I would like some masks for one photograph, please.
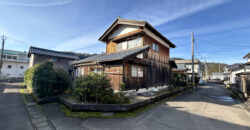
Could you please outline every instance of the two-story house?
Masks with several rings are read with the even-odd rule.
[[[106,53],[93,56],[85,59],[72,62],[73,63],[76,76],[85,75],[89,74],[91,72],[101,72],[105,73],[107,77],[111,80],[111,84],[114,90],[120,90],[120,84],[124,82],[126,90],[133,89],[146,88],[154,86],[166,85],[168,83],[170,71],[169,55],[170,49],[176,46],[160,33],[146,21],[130,20],[125,19],[117,18],[113,23],[104,33],[104,34],[98,39],[106,44]]]
[[[24,74],[27,69],[28,69],[29,63],[29,58],[27,57],[27,53],[25,52],[4,49],[3,52],[3,62],[1,70],[1,74],[3,74],[5,76],[13,78],[13,77],[17,78],[20,77],[24,77]]]
[[[180,59],[175,59],[176,65],[177,63],[177,68],[181,66],[183,66],[187,69],[187,73],[189,78],[189,81],[192,81],[192,71],[193,73],[192,66],[192,60]],[[201,62],[197,59],[194,59],[194,71],[195,77],[199,78],[199,83],[202,83],[202,66]]]

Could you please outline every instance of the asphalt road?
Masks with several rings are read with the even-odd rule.
[[[210,85],[202,86],[194,91],[186,93],[177,97],[172,100],[165,103],[136,117],[132,118],[105,119],[93,118],[83,120],[76,118],[65,117],[61,111],[60,113],[60,107],[56,104],[49,104],[43,106],[44,109],[53,123],[59,130],[76,129],[99,130],[167,130],[216,130],[250,130],[250,118],[249,114],[244,111],[241,106],[232,100],[223,88],[218,85],[208,84]]]
[[[10,83],[12,84],[6,83],[0,83],[0,129],[3,130],[33,130],[33,128],[27,114],[22,97],[21,93],[20,95],[19,86],[15,83]]]

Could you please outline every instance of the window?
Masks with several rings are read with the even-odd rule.
[[[127,49],[127,41],[119,43],[118,42],[116,49],[116,51],[121,51]]]
[[[20,69],[24,69],[24,66],[20,66]]]
[[[143,68],[141,67],[136,66],[132,66],[131,71],[131,76],[134,77],[143,77]]]
[[[6,55],[3,55],[3,58],[6,58]]]
[[[84,73],[84,68],[81,68],[81,74],[83,77]]]
[[[137,47],[142,46],[142,38],[138,38],[133,40],[128,41],[128,48],[131,49],[129,48],[133,48]]]
[[[159,45],[155,43],[153,43],[153,49],[154,51],[159,52]]]
[[[93,70],[94,72],[95,73],[101,74],[102,72],[102,68],[96,68]]]
[[[59,60],[56,58],[51,58],[50,61],[53,62],[57,62]]]
[[[13,59],[17,59],[17,56],[12,56]]]
[[[13,67],[10,65],[8,65],[7,68],[10,69]]]
[[[132,40],[126,41],[119,43],[117,43],[116,47],[116,51],[120,51],[128,49],[137,47],[142,46],[142,38],[136,38],[138,39],[134,39]]]
[[[7,59],[11,59],[11,56],[7,55]]]

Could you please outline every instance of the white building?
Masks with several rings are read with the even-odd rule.
[[[189,76],[190,79],[192,75],[192,60],[175,60],[175,62],[177,65],[178,66],[185,66],[186,69],[187,67],[187,72]],[[200,81],[198,82],[202,83],[202,69],[201,62],[199,60],[195,59],[194,62],[194,70],[195,76],[200,78]]]
[[[247,63],[242,64],[235,66],[230,69],[231,71],[230,79],[230,83],[235,84],[236,82],[236,75],[243,72],[250,72],[250,53],[247,54],[247,55],[243,57],[243,59],[247,59]]]
[[[212,73],[211,75],[211,79],[217,80],[215,79],[224,80],[224,78],[225,74],[223,73]]]
[[[3,56],[3,62],[1,71],[2,75],[9,77],[24,77],[25,70],[26,71],[29,67],[29,58],[27,57],[27,53],[18,51],[10,50],[8,50],[4,49]]]

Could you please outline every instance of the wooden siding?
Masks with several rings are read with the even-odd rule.
[[[121,66],[112,66],[114,67],[105,68],[105,73],[110,80],[111,85],[114,90],[120,90],[120,85],[122,81],[123,83],[123,67]]]
[[[47,61],[51,61],[51,59],[55,58],[56,60],[57,61],[53,62],[53,67],[56,68],[62,68],[68,71],[71,71],[72,70],[72,66],[68,63],[73,60],[62,58],[54,57],[42,55],[34,54],[36,55],[31,54],[33,55],[31,61],[32,62],[30,67],[34,66],[36,64],[43,63]]]
[[[143,88],[147,88],[148,87],[147,82],[147,78],[146,67],[139,65],[131,64],[127,62],[127,63],[124,64],[124,81],[126,88],[126,90],[137,89]],[[132,77],[131,71],[132,67],[132,65],[142,67],[143,69],[143,77]]]
[[[150,36],[146,35],[144,37],[144,45],[150,45],[150,48],[148,53],[146,57],[147,59],[152,60],[157,62],[166,63],[168,64],[169,62],[169,48],[168,48],[152,38]],[[153,43],[155,43],[159,45],[159,52],[154,51],[153,48]]]
[[[137,29],[137,30],[131,32],[121,35],[118,36],[113,38],[114,39],[112,39],[108,41],[110,42],[107,42],[106,49],[106,53],[115,53],[116,51],[116,44],[118,44],[114,42],[111,40],[115,39],[119,39],[119,38],[131,35],[135,33],[137,33],[144,30],[140,29]]]

